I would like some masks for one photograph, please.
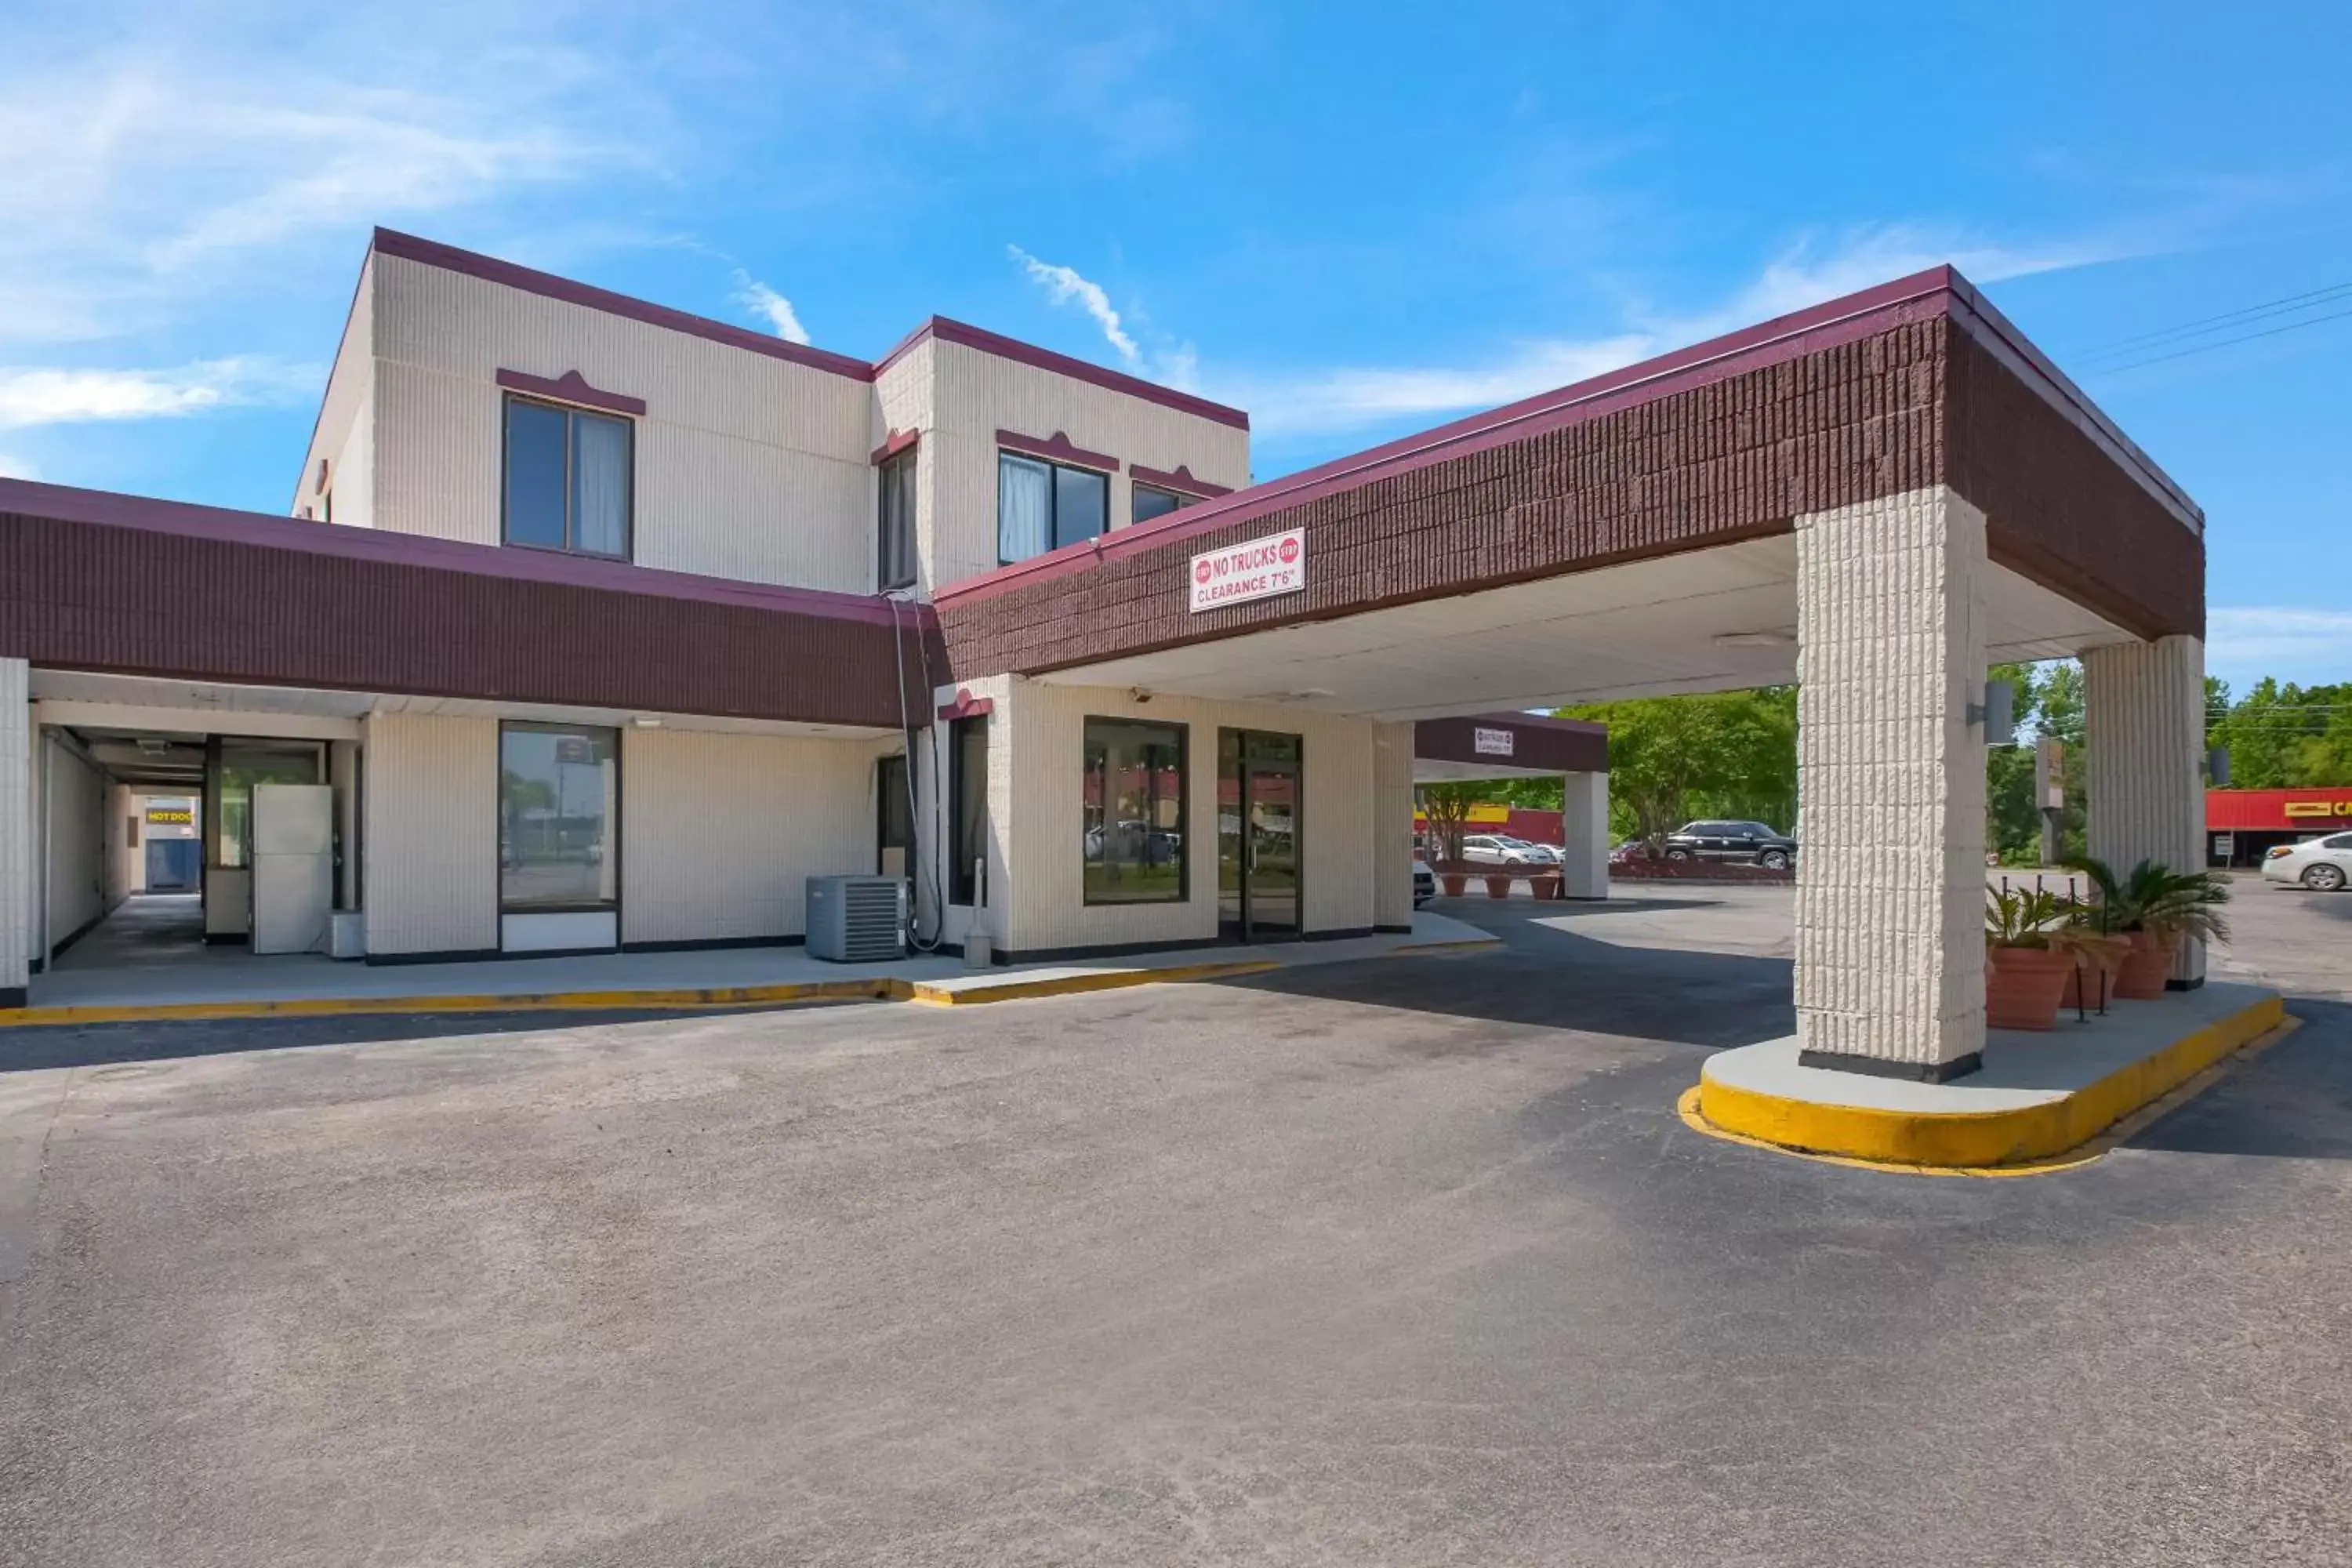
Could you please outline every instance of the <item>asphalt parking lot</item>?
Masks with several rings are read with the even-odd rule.
[[[2352,899],[2244,889],[2231,965],[2283,978],[2305,1027],[2105,1160],[2017,1180],[1906,1177],[1797,1160],[1696,1136],[1672,1109],[1707,1051],[1790,1028],[1785,892],[1688,888],[1537,921],[1535,906],[1449,905],[1506,938],[1500,952],[1334,965],[1230,982],[945,1010],[885,1005],[680,1018],[352,1020],[72,1030],[0,1046],[0,1563],[35,1564],[492,1563],[2341,1563],[2352,1537]]]

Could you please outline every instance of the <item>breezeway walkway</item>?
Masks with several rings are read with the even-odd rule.
[[[773,992],[794,986],[903,981],[953,995],[1066,981],[1073,990],[1120,977],[1237,964],[1290,967],[1494,942],[1488,933],[1465,922],[1424,910],[1415,916],[1412,932],[1312,942],[1180,949],[1080,963],[970,969],[957,957],[915,956],[887,963],[835,963],[816,960],[798,946],[617,953],[443,963],[373,965],[310,954],[257,957],[241,946],[205,947],[163,938],[174,912],[159,907],[174,900],[132,900],[61,958],[54,972],[32,977],[27,1015],[58,1008],[131,1008],[381,1001],[407,1005],[446,997],[516,998],[591,994],[627,1006],[626,994],[736,991]]]

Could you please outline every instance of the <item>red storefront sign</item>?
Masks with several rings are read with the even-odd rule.
[[[2209,790],[2206,796],[2206,826],[2209,831],[2261,832],[2321,831],[2352,825],[2352,785],[2316,789]]]

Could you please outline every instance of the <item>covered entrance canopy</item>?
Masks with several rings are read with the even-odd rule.
[[[1799,680],[1802,857],[1798,911],[1797,1001],[1809,1061],[1934,1079],[1970,1070],[1982,1041],[1983,684],[1989,660],[2084,655],[2088,680],[2093,849],[2106,858],[2198,864],[2203,608],[2202,512],[1956,271],[1941,268],[1015,565],[940,592],[940,630],[957,675],[1008,672],[1037,682],[1266,702],[1400,721]],[[1295,592],[1192,610],[1195,558],[1297,530],[1305,585]],[[2190,952],[2175,978],[2200,981],[2202,956]]]

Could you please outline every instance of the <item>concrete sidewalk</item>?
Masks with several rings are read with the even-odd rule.
[[[98,967],[69,964],[34,978],[27,1007],[0,1012],[0,1026],[348,1012],[471,1011],[512,1008],[711,1007],[831,1000],[890,999],[962,1004],[1204,978],[1410,952],[1494,945],[1494,937],[1465,922],[1423,910],[1411,931],[1337,940],[1182,949],[1087,962],[970,969],[958,958],[917,956],[885,963],[844,964],[817,961],[798,946],[602,954],[425,964],[372,965],[310,955],[256,957],[241,949],[209,949],[179,963]]]

